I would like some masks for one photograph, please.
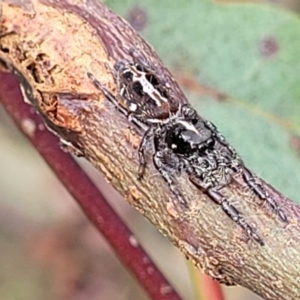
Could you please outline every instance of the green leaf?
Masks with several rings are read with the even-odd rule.
[[[174,73],[192,74],[187,78],[197,85],[209,87],[214,93],[206,94],[197,93],[189,88],[185,90],[190,102],[194,105],[202,116],[214,122],[220,130],[237,149],[249,167],[293,200],[300,203],[298,184],[300,180],[300,162],[295,150],[291,146],[291,137],[300,133],[300,21],[297,15],[267,6],[247,4],[222,5],[203,0],[191,0],[161,1],[145,0],[137,2],[120,0],[107,2],[112,9],[125,17],[129,15],[130,10],[137,5],[146,13],[147,22],[142,34],[149,43],[153,45],[161,57]],[[213,95],[222,94],[226,99],[222,101]]]

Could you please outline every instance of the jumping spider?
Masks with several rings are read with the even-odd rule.
[[[153,162],[159,172],[168,184],[169,188],[184,207],[189,207],[187,202],[175,184],[174,175],[185,171],[191,182],[217,204],[221,206],[222,210],[235,222],[245,230],[249,236],[263,246],[263,241],[253,228],[246,222],[240,213],[225,197],[222,193],[222,188],[226,187],[233,180],[233,175],[240,173],[247,186],[262,200],[266,201],[283,222],[288,222],[286,215],[279,207],[276,202],[263,187],[252,173],[245,167],[243,162],[236,152],[227,142],[214,125],[200,117],[194,109],[188,104],[180,105],[170,89],[157,75],[153,69],[131,52],[135,62],[128,62],[120,61],[114,67],[116,71],[116,79],[118,87],[118,94],[114,97],[91,73],[87,73],[89,77],[102,92],[108,100],[115,104],[131,121],[140,126],[144,125],[145,131],[138,150],[140,167],[138,173],[141,178],[145,164],[144,152],[149,143],[154,144]]]

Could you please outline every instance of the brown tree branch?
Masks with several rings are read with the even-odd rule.
[[[171,76],[152,49],[134,31],[128,24],[95,0],[90,0],[74,5],[72,1],[20,1],[19,5],[10,5],[4,1],[1,6],[2,11],[0,35],[0,58],[6,67],[18,74],[26,98],[35,105],[47,124],[61,139],[73,145],[70,150],[81,154],[105,175],[108,181],[138,210],[154,224],[201,269],[214,278],[227,284],[239,284],[248,288],[267,299],[297,299],[300,295],[299,268],[300,263],[299,228],[300,208],[268,185],[262,182],[272,196],[288,215],[289,223],[284,224],[244,186],[240,177],[223,190],[229,199],[257,229],[264,240],[266,246],[261,246],[246,237],[243,231],[236,225],[202,193],[189,183],[185,175],[178,176],[178,186],[182,188],[190,204],[189,210],[180,206],[151,162],[151,154],[147,158],[148,163],[145,176],[141,182],[137,180],[138,159],[137,150],[142,134],[125,117],[112,107],[87,78],[86,72],[90,71],[110,90],[114,93],[116,86],[110,70],[116,61],[129,58],[128,49],[133,47],[154,66],[157,71],[170,85],[175,95],[184,103],[186,100]]]

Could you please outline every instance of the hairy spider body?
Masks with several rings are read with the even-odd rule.
[[[116,78],[118,89],[118,93],[116,97],[106,90],[92,74],[88,73],[89,77],[94,83],[112,103],[135,124],[145,129],[138,151],[140,165],[138,173],[139,178],[142,178],[145,163],[144,152],[150,142],[154,145],[153,161],[156,168],[164,179],[178,200],[184,207],[188,207],[188,203],[175,183],[175,175],[185,171],[190,180],[196,187],[204,192],[212,201],[220,206],[224,212],[246,232],[251,237],[260,244],[265,244],[256,231],[244,219],[241,214],[228,200],[222,193],[222,189],[231,183],[234,175],[240,174],[248,187],[261,199],[267,202],[282,221],[287,222],[287,217],[274,200],[258,181],[256,177],[245,167],[243,162],[234,149],[228,143],[213,124],[201,118],[193,108],[187,104],[181,105],[173,95],[170,89],[157,75],[154,70],[133,53],[134,62],[118,62],[114,67],[117,73]]]
[[[246,222],[240,213],[226,198],[222,193],[222,189],[231,183],[233,176],[238,172],[243,172],[244,166],[242,161],[235,151],[225,143],[225,139],[216,130],[212,131],[212,124],[198,116],[195,110],[188,105],[183,105],[178,115],[165,124],[154,129],[154,138],[155,152],[153,156],[153,160],[156,167],[162,176],[167,182],[172,191],[183,205],[188,206],[174,181],[176,173],[186,172],[191,182],[198,188],[208,195],[216,204],[220,205],[222,209],[226,214],[246,231],[246,233],[263,246],[263,241],[253,228]],[[191,114],[194,117],[190,118]]]
[[[168,119],[171,115],[177,112],[179,108],[178,102],[174,99],[168,86],[158,78],[154,70],[144,63],[134,63],[121,61],[116,63],[114,67],[116,71],[116,80],[118,85],[119,95],[121,102],[125,100],[125,106],[129,112],[137,118],[145,123],[150,124],[160,123],[164,120]],[[135,99],[141,99],[137,102]]]

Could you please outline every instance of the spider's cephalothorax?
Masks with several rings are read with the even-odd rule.
[[[145,131],[138,150],[140,166],[138,174],[141,179],[145,165],[144,152],[150,142],[154,145],[153,162],[157,169],[168,184],[170,189],[184,207],[188,207],[188,203],[176,184],[175,176],[183,171],[187,174],[191,182],[217,204],[221,206],[222,210],[235,222],[239,225],[255,240],[263,246],[263,241],[252,227],[244,219],[241,214],[229,201],[223,194],[222,189],[230,184],[235,175],[240,175],[246,184],[260,199],[265,201],[280,218],[283,222],[288,222],[287,217],[276,202],[259,182],[253,173],[244,166],[243,162],[236,152],[219,132],[213,124],[201,118],[189,104],[181,105],[173,96],[169,88],[155,73],[151,67],[139,61],[131,63],[121,61],[115,65],[118,93],[115,97],[96,80],[92,74],[88,73],[89,77],[111,102],[134,123],[143,128]]]

